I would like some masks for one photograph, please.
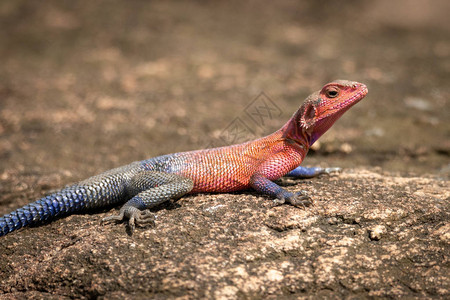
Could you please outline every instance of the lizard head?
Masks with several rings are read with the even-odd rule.
[[[295,134],[305,137],[309,142],[310,146],[333,125],[348,109],[364,98],[368,91],[367,87],[361,83],[351,81],[337,80],[325,85],[320,91],[316,92],[309,96],[294,117],[297,129]]]

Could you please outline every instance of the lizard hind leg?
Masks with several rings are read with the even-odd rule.
[[[130,231],[133,232],[136,224],[140,226],[150,225],[154,225],[154,216],[148,209],[160,204],[171,199],[176,199],[186,194],[192,190],[193,186],[193,182],[190,178],[168,173],[152,171],[146,171],[138,174],[132,178],[127,189],[132,198],[122,206],[118,215],[104,218],[101,222],[115,221],[120,222],[127,218]]]

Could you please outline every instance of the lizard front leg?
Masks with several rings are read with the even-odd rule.
[[[301,207],[305,207],[309,206],[313,203],[309,196],[307,196],[305,191],[301,191],[296,193],[289,192],[267,178],[260,174],[256,174],[251,177],[250,183],[251,187],[257,191],[270,196],[277,198],[276,202],[280,204],[288,203],[294,206]]]
[[[304,178],[312,178],[320,175],[323,174],[329,175],[333,173],[337,173],[341,172],[341,168],[334,167],[334,168],[309,167],[304,167],[300,166],[295,169],[291,171],[288,174],[284,175],[289,177]]]
[[[128,224],[130,227],[131,232],[134,232],[135,224],[142,225],[154,223],[154,218],[148,209],[171,199],[176,199],[191,191],[193,187],[193,182],[190,178],[168,173],[152,171],[146,171],[136,174],[131,180],[127,187],[127,193],[133,197],[122,206],[118,215],[104,218],[101,222],[112,221],[121,221],[125,218],[129,219]]]

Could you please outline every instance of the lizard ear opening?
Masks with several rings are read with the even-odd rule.
[[[313,105],[309,105],[306,109],[304,115],[306,120],[307,119],[313,119],[315,117],[316,111],[315,107]]]
[[[304,108],[301,119],[301,125],[306,129],[310,127],[313,124],[315,116],[316,116],[316,109],[314,105],[310,103]]]

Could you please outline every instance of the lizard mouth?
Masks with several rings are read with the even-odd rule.
[[[327,110],[323,117],[318,120],[319,121],[328,118],[337,114],[339,116],[346,112],[346,111],[361,100],[366,96],[368,92],[368,88],[364,84],[360,84],[359,89],[357,92],[345,101],[341,102],[337,102],[336,105],[333,106]]]
[[[316,120],[314,125],[310,130],[310,143],[311,145],[324,133],[348,110],[354,105],[364,98],[368,92],[368,88],[363,84],[355,84],[352,88],[358,89],[349,98],[344,101],[336,101],[336,103],[328,108],[322,112],[322,116]]]

